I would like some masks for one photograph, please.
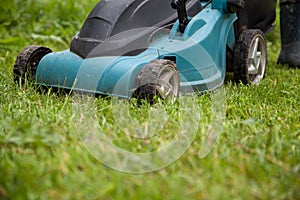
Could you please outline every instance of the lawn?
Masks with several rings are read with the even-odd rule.
[[[36,44],[50,47],[54,52],[68,48],[70,40],[80,28],[84,19],[97,1],[93,0],[79,3],[73,0],[42,0],[14,1],[2,0],[0,6],[0,199],[221,199],[300,199],[300,70],[277,65],[276,60],[280,47],[278,20],[276,29],[268,36],[269,62],[265,79],[258,85],[243,86],[233,84],[230,80],[220,89],[215,92],[188,97],[183,106],[160,103],[153,116],[153,108],[146,104],[138,107],[124,103],[130,114],[123,116],[118,106],[125,106],[111,98],[84,99],[82,103],[73,94],[57,93],[49,90],[41,90],[31,83],[19,86],[13,82],[13,67],[17,54],[27,45]],[[87,129],[96,129],[98,126],[113,143],[121,148],[137,154],[152,152],[176,139],[176,133],[187,132],[193,142],[182,156],[174,162],[168,162],[172,154],[166,154],[164,161],[152,160],[162,165],[161,170],[145,173],[127,173],[135,170],[136,172],[151,171],[151,163],[141,162],[139,167],[139,160],[130,160],[120,164],[121,160],[108,149],[95,150],[93,143],[86,140],[92,135],[85,136]],[[159,133],[148,139],[137,139],[125,133],[135,128],[137,124],[142,123],[143,119],[152,119],[147,122],[158,125]],[[199,153],[202,147],[208,143],[217,141],[208,155]],[[158,123],[166,116],[163,131]],[[163,108],[166,112],[160,112],[159,108]],[[195,135],[189,134],[196,130]],[[126,121],[127,115],[131,119]]]

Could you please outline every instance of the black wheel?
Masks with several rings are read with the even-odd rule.
[[[234,52],[234,78],[236,83],[242,82],[245,85],[253,83],[259,83],[264,76],[266,71],[267,57],[267,45],[265,37],[262,31],[255,29],[250,29],[242,32],[236,44]]]
[[[14,74],[14,81],[19,82],[19,81],[21,77],[21,81],[28,80],[32,80],[34,76],[40,61],[45,55],[52,52],[52,50],[48,48],[45,47],[32,45],[25,48],[20,52],[16,59],[13,72]]]
[[[146,99],[152,103],[155,96],[159,97],[163,99],[170,99],[173,103],[179,95],[179,77],[175,63],[171,61],[167,60],[155,60],[150,63],[144,66],[138,74],[136,79],[137,85],[137,89],[135,92],[134,96],[139,99]]]

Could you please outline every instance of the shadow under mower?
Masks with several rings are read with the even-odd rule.
[[[276,0],[214,0],[210,1],[184,0],[163,1],[159,0],[101,0],[94,8],[86,19],[80,32],[75,35],[71,42],[70,49],[60,52],[52,52],[49,48],[35,45],[26,47],[17,57],[14,67],[14,81],[34,80],[40,85],[83,92],[127,98],[135,97],[151,100],[156,96],[174,99],[181,94],[190,93],[214,89],[223,84],[226,72],[233,72],[235,81],[245,84],[257,83],[264,77],[267,61],[267,47],[265,35],[272,30],[275,19]]]

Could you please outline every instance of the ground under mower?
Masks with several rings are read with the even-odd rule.
[[[233,72],[235,81],[245,84],[258,83],[264,77],[267,61],[267,45],[265,35],[274,28],[276,0],[213,0],[209,1],[187,0],[101,0],[94,8],[86,19],[80,32],[75,35],[71,42],[70,48],[61,52],[52,52],[49,48],[35,45],[26,47],[17,57],[14,67],[14,79],[18,82],[28,79],[33,80],[38,84],[44,86],[126,98],[135,97],[153,99],[155,95],[164,98],[175,98],[181,94],[213,90],[224,83],[226,72]]]

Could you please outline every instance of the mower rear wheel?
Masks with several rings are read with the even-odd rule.
[[[234,78],[236,83],[242,82],[245,85],[253,83],[256,84],[260,82],[263,78],[265,74],[266,70],[267,60],[267,45],[265,37],[262,31],[255,29],[250,29],[248,30],[244,30],[239,37],[235,47],[234,54]]]
[[[13,72],[14,74],[14,81],[18,83],[20,79],[23,83],[26,80],[32,80],[34,76],[40,61],[45,55],[52,52],[52,50],[46,47],[32,45],[32,46],[25,47],[19,54],[16,59]]]
[[[133,95],[139,99],[146,99],[152,104],[156,96],[160,98],[171,100],[173,103],[179,95],[179,77],[177,69],[175,63],[171,61],[162,59],[160,60],[155,60],[144,66],[138,74],[136,79],[137,85],[137,89]]]

